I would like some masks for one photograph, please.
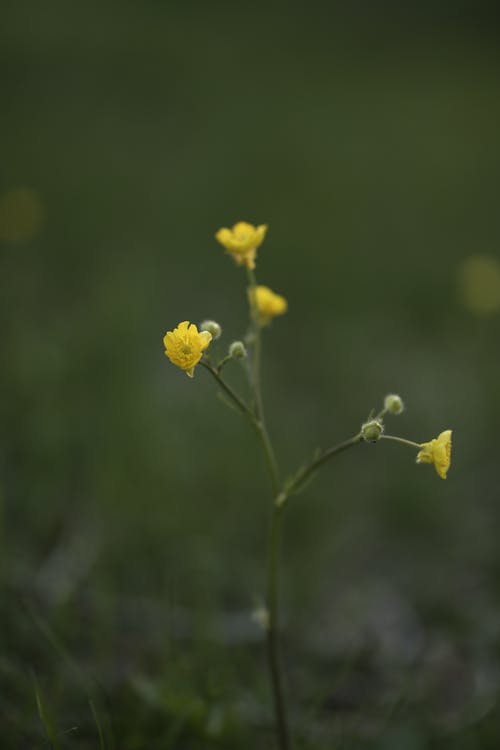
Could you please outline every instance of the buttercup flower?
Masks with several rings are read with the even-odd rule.
[[[428,463],[433,464],[437,473],[442,479],[446,479],[447,473],[449,469],[451,461],[452,435],[452,430],[444,430],[437,438],[425,443],[421,444],[421,449],[417,456],[417,463]]]
[[[249,295],[250,303],[256,307],[257,312],[260,325],[267,325],[271,320],[274,317],[285,313],[288,307],[286,299],[282,296],[277,294],[266,286],[259,285],[254,288],[249,289]]]
[[[230,229],[225,227],[218,230],[215,237],[226,249],[233,257],[237,264],[244,265],[250,269],[254,269],[255,265],[256,251],[263,241],[267,231],[267,225],[254,226],[246,222],[238,222]]]
[[[171,331],[167,332],[163,340],[165,348],[165,354],[170,360],[174,364],[184,370],[189,377],[193,377],[195,365],[200,361],[203,352],[209,345],[212,339],[211,333],[207,331],[199,332],[195,324],[190,324],[189,321],[180,322],[178,327]]]

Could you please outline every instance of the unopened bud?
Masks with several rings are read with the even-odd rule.
[[[385,397],[384,406],[385,410],[390,413],[396,415],[400,414],[404,409],[404,404],[400,396],[396,394],[389,394]]]
[[[247,356],[247,352],[245,346],[242,341],[237,340],[232,342],[229,348],[229,354],[232,358],[237,359],[242,359]]]
[[[208,331],[212,336],[212,340],[216,340],[221,336],[222,330],[220,325],[216,321],[210,320],[206,320],[201,323],[200,330],[203,331]]]
[[[363,424],[361,428],[361,433],[364,440],[368,442],[377,442],[381,436],[383,432],[384,428],[382,423],[377,420],[373,419]]]

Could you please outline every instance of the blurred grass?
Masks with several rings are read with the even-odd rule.
[[[280,458],[289,470],[315,449],[348,436],[387,391],[400,392],[409,406],[393,430],[422,441],[448,426],[455,429],[454,462],[446,485],[396,446],[377,446],[344,456],[291,504],[286,530],[284,591],[291,692],[302,747],[497,748],[500,735],[498,704],[499,639],[498,467],[499,377],[499,316],[475,317],[461,305],[456,276],[462,260],[478,253],[498,258],[499,88],[498,22],[487,6],[411,4],[242,4],[182,2],[38,4],[28,1],[4,5],[1,36],[2,106],[0,196],[21,187],[35,192],[43,217],[27,237],[0,244],[2,339],[0,464],[2,596],[0,672],[2,741],[7,749],[43,745],[30,674],[34,669],[64,747],[98,747],[99,734],[90,709],[87,679],[99,686],[117,748],[271,746],[269,706],[260,635],[248,615],[262,594],[268,491],[255,438],[216,398],[202,371],[191,384],[163,356],[161,337],[180,320],[213,317],[223,325],[227,343],[245,326],[245,280],[212,239],[216,229],[240,219],[270,223],[269,236],[259,255],[258,278],[287,296],[290,312],[265,334],[265,396]],[[46,622],[86,677],[78,677],[38,628],[30,611]]]

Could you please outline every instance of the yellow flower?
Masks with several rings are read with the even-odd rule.
[[[215,237],[226,249],[233,257],[237,264],[244,265],[250,269],[254,269],[255,265],[256,251],[263,241],[267,231],[267,225],[260,225],[256,227],[246,222],[238,222],[230,229],[225,227],[218,230]]]
[[[260,325],[265,325],[269,323],[273,317],[280,315],[285,313],[288,307],[286,299],[282,296],[275,293],[267,286],[257,285],[254,290],[250,287],[249,294],[250,303],[256,307],[258,318]]]
[[[199,332],[195,324],[190,324],[189,321],[180,322],[178,327],[171,331],[167,332],[163,340],[165,348],[165,353],[172,363],[176,365],[186,372],[189,377],[193,377],[195,365],[200,361],[203,352],[209,345],[212,339],[211,333],[207,331]]]
[[[444,430],[437,438],[425,443],[421,444],[421,449],[417,456],[417,463],[429,463],[433,464],[437,473],[442,479],[446,479],[447,473],[449,469],[451,461],[452,435],[452,430]]]

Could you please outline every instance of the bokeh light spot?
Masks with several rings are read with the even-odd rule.
[[[45,213],[43,203],[38,192],[34,189],[21,187],[8,190],[0,198],[0,241],[14,243],[23,243],[32,240],[40,231],[44,222]]]
[[[490,315],[500,311],[500,263],[498,259],[492,256],[478,254],[466,258],[460,265],[458,269],[458,291],[460,300],[467,310],[477,315]]]

